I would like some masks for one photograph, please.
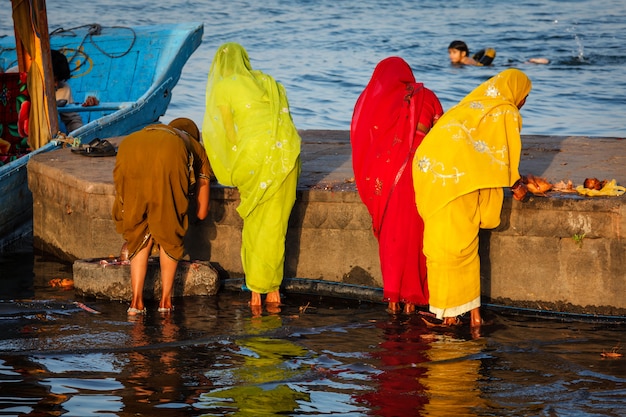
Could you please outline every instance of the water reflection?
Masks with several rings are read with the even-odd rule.
[[[99,369],[97,365],[108,362],[99,355],[82,357],[59,356],[50,358],[37,356],[10,356],[4,359],[0,373],[3,394],[1,415],[47,416],[68,413],[72,415],[99,415],[101,410],[118,411],[123,408],[122,397],[111,393],[122,388],[122,384],[114,378],[103,376],[108,369]],[[90,371],[98,374],[89,377]],[[9,386],[8,381],[12,382]]]
[[[181,400],[180,393],[185,392],[180,372],[179,352],[176,347],[168,347],[168,345],[179,341],[179,327],[171,316],[166,316],[151,326],[145,325],[146,317],[133,318],[134,324],[131,331],[131,345],[138,347],[151,347],[147,349],[139,349],[129,352],[127,356],[128,362],[125,371],[130,374],[125,378],[128,395],[125,399],[126,406],[125,411],[141,413],[147,403],[157,407],[161,404],[177,403]]]
[[[239,416],[288,415],[296,411],[301,401],[310,402],[310,396],[302,391],[294,382],[300,380],[310,367],[305,364],[309,353],[303,347],[284,339],[276,339],[262,336],[256,337],[252,336],[236,340],[230,348],[235,355],[242,359],[236,366],[216,378],[216,388],[209,392],[201,394],[196,407],[210,411],[205,416]],[[261,334],[281,327],[282,319],[276,315],[256,316],[249,320],[248,335]]]
[[[434,335],[428,355],[428,370],[425,385],[429,395],[429,402],[425,406],[425,415],[439,415],[472,416],[479,415],[481,410],[485,410],[485,402],[482,398],[482,394],[479,386],[481,362],[483,358],[480,354],[484,346],[484,340],[478,339],[464,340],[445,335]]]
[[[91,314],[58,294],[46,293],[44,299],[57,297],[57,301],[3,302],[0,306],[0,415],[51,416],[113,415],[206,416],[315,415],[365,416],[488,415],[596,415],[621,416],[626,392],[626,358],[606,359],[600,353],[626,345],[626,334],[621,326],[515,318],[491,314],[494,324],[484,328],[481,336],[472,335],[466,327],[451,331],[427,327],[418,316],[389,317],[383,304],[346,302],[319,297],[288,295],[281,313],[253,317],[247,303],[248,293],[224,292],[215,297],[187,297],[177,301],[174,313],[164,316],[148,305],[148,315],[130,321],[126,314],[126,304],[101,300],[81,300],[101,314]],[[300,308],[311,303],[305,312]]]
[[[424,365],[428,358],[432,336],[424,326],[417,326],[405,321],[397,320],[377,322],[376,327],[382,330],[383,338],[378,347],[370,356],[379,362],[379,372],[372,375],[372,379],[376,384],[371,391],[355,397],[356,401],[367,404],[371,414],[383,417],[406,416],[419,416],[429,400],[425,383],[427,376],[427,369]]]

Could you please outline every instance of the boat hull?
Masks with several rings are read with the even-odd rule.
[[[67,133],[69,139],[60,137],[64,140],[74,140],[78,143],[87,143],[96,138],[107,138],[126,135],[158,121],[165,113],[171,100],[172,92],[180,77],[184,65],[202,41],[203,25],[199,23],[185,23],[170,25],[158,25],[128,28],[101,28],[87,27],[65,32],[53,32],[50,38],[51,48],[62,51],[69,59],[73,77],[69,80],[75,100],[82,100],[89,95],[97,95],[101,104],[91,107],[82,107],[79,103],[59,108],[59,112],[78,112],[83,119],[84,126]],[[33,199],[27,180],[27,166],[31,156],[58,148],[62,143],[54,141],[28,155],[0,167],[0,250],[6,250],[15,241],[32,232]],[[0,38],[0,60],[8,69],[17,63],[14,38]]]

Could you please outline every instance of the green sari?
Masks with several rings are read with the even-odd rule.
[[[284,87],[270,76],[252,68],[246,51],[242,46],[235,43],[228,43],[219,47],[212,63],[208,78],[206,94],[206,110],[202,131],[205,147],[214,172],[219,182],[224,185],[237,187],[240,195],[240,203],[237,210],[244,221],[241,253],[247,288],[255,292],[266,293],[277,290],[282,282],[284,267],[285,239],[289,217],[295,201],[295,193],[300,170],[300,150],[301,140],[292,120]]]

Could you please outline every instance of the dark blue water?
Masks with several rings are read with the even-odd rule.
[[[622,0],[450,0],[395,1],[279,0],[252,1],[178,0],[162,2],[112,0],[75,3],[69,0],[48,1],[50,29],[69,28],[83,24],[122,25],[151,24],[184,21],[205,22],[204,42],[191,58],[174,93],[173,101],[164,121],[182,115],[202,123],[206,77],[215,49],[225,41],[238,41],[248,50],[253,67],[272,74],[286,86],[296,124],[299,129],[348,129],[354,104],[367,82],[377,62],[390,55],[399,55],[410,63],[418,79],[436,92],[447,110],[483,81],[508,66],[518,66],[531,77],[534,88],[522,112],[525,134],[625,137],[626,129],[623,120],[626,115],[626,3]],[[492,68],[452,68],[448,61],[447,46],[454,39],[463,39],[474,52],[485,47],[494,47],[498,52]],[[12,33],[8,7],[1,10],[0,33]],[[524,63],[531,57],[547,57],[551,62],[548,66]]]

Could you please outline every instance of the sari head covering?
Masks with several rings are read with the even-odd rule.
[[[202,135],[212,168],[219,182],[224,185],[238,187],[242,201],[237,209],[244,219],[259,204],[270,198],[281,186],[289,174],[295,169],[299,169],[299,160],[301,139],[292,121],[284,87],[269,75],[257,70],[253,70],[246,50],[238,43],[225,43],[217,49],[209,72],[206,90],[206,111],[202,128]]]
[[[192,120],[187,118],[181,117],[182,118],[177,118],[171,121],[168,126],[182,131],[197,141],[200,141],[200,135],[199,130],[196,124]]]
[[[521,136],[522,118],[518,110],[531,90],[531,80],[519,69],[507,69],[486,81],[479,86],[454,107],[447,111],[424,139],[413,160],[413,175],[417,206],[424,220],[451,201],[458,197],[480,189],[512,186],[520,176],[518,171],[521,152]]]
[[[400,57],[389,57],[379,62],[369,82],[356,103],[351,124],[352,161],[356,184],[361,198],[372,216],[374,233],[377,237],[382,226],[390,196],[405,168],[410,170],[411,157],[421,142],[425,134],[417,128],[420,123],[429,130],[443,112],[441,105],[435,94],[416,81],[409,64]]]

